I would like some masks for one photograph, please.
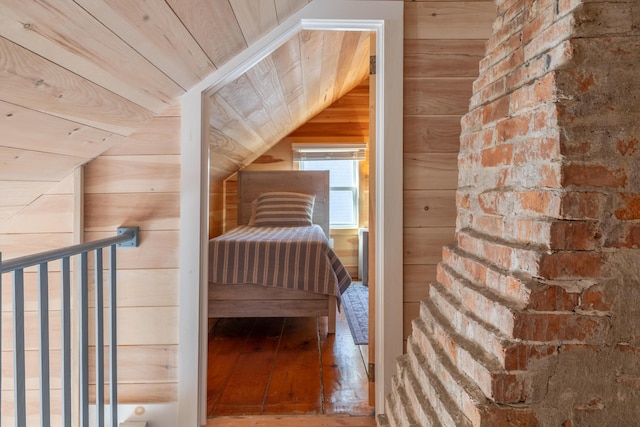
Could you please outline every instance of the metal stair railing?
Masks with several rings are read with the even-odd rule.
[[[138,247],[138,227],[123,227],[118,229],[116,236],[99,240],[3,261],[0,252],[0,290],[2,289],[2,274],[12,273],[13,341],[14,391],[13,401],[14,427],[27,427],[27,417],[25,350],[25,288],[24,273],[26,268],[37,266],[38,310],[38,336],[40,383],[40,426],[51,426],[50,369],[49,305],[49,262],[61,262],[61,344],[62,348],[61,375],[62,406],[60,410],[61,421],[53,424],[68,427],[72,426],[71,307],[71,277],[70,258],[79,255],[79,314],[77,320],[79,324],[79,383],[77,392],[79,397],[80,426],[89,426],[89,274],[88,253],[95,252],[95,320],[96,372],[95,383],[96,426],[103,427],[105,421],[104,326],[104,288],[103,249],[108,247],[108,283],[109,307],[108,318],[110,330],[109,343],[110,418],[112,427],[117,427],[117,356],[116,279],[116,247]],[[0,372],[0,393],[2,393],[2,376]],[[0,340],[0,367],[2,351]],[[3,415],[0,408],[0,421]],[[0,316],[0,335],[2,330]],[[2,296],[0,291],[0,305]]]

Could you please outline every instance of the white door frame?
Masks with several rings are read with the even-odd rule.
[[[376,279],[375,310],[375,388],[376,414],[384,413],[384,398],[390,389],[396,359],[403,351],[402,259],[403,249],[402,207],[403,173],[402,127],[403,97],[403,24],[404,2],[400,0],[314,0],[186,93],[182,99],[181,157],[180,274],[178,374],[178,426],[193,426],[206,423],[206,387],[207,329],[207,256],[209,199],[209,157],[207,137],[208,116],[204,99],[206,93],[234,80],[302,29],[376,31],[377,64],[376,93],[376,164],[375,275]]]

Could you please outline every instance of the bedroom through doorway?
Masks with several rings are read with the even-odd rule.
[[[208,328],[207,416],[242,414],[299,413],[373,415],[373,386],[367,379],[373,377],[368,345],[355,344],[342,309],[338,314],[336,334],[328,334],[324,317],[288,318],[209,319]],[[265,97],[264,79],[257,79],[257,72],[272,83],[286,62],[289,72],[297,57],[299,73],[309,73],[310,65],[320,66],[331,60],[334,69],[332,77],[317,73],[313,87],[308,84],[300,88],[309,99],[322,94],[330,102],[316,102],[315,109],[323,107],[269,148],[256,146],[246,165],[236,165],[246,171],[284,171],[300,169],[293,147],[316,146],[323,142],[325,146],[368,145],[375,122],[371,124],[370,111],[375,110],[375,97],[370,96],[370,53],[375,47],[375,33],[368,31],[307,31],[303,30],[242,76],[209,96],[210,124],[209,137],[211,176],[209,227],[211,238],[224,233],[238,226],[238,185],[236,172],[225,178],[223,170],[233,153],[224,150],[238,150],[240,142],[229,143],[231,139],[223,128],[232,112],[244,108],[239,100],[259,99],[265,112],[274,107]],[[355,203],[357,223],[348,226],[332,225],[329,235],[334,249],[354,279],[361,280],[358,264],[361,247],[359,240],[360,230],[369,228],[370,161],[369,150],[362,150],[362,161],[358,161],[356,170],[358,187]],[[250,123],[237,124],[246,133],[251,132],[266,140]],[[312,54],[318,57],[318,64],[306,64],[300,59]],[[283,368],[285,372],[296,371],[295,380],[279,373]],[[281,81],[282,101],[288,97],[284,92],[286,84]],[[275,112],[271,109],[268,120],[275,122]],[[284,106],[291,108],[296,105],[284,102]],[[237,128],[234,135],[242,133]]]

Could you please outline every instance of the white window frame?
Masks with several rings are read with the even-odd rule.
[[[351,162],[353,166],[353,173],[352,186],[330,186],[330,198],[333,191],[351,191],[352,195],[352,210],[354,222],[349,224],[343,223],[333,223],[330,217],[330,228],[337,229],[356,229],[359,225],[359,202],[358,204],[359,196],[359,167],[358,160],[346,159],[331,159],[326,161],[336,161]],[[302,159],[298,161],[300,170],[318,170],[313,168],[309,169],[306,166],[317,160],[306,160]],[[332,203],[330,199],[330,207]]]

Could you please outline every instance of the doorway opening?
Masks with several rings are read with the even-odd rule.
[[[378,76],[376,84],[376,191],[371,203],[375,206],[375,273],[377,280],[375,318],[375,341],[376,413],[383,413],[384,396],[389,390],[396,357],[402,353],[402,294],[401,290],[402,276],[402,213],[398,210],[402,203],[402,36],[403,6],[401,2],[359,1],[357,7],[350,1],[337,1],[328,6],[323,2],[313,2],[299,12],[289,28],[280,28],[267,39],[251,46],[244,54],[217,71],[214,76],[186,94],[183,99],[183,165],[181,179],[181,225],[180,362],[179,419],[186,425],[195,425],[192,411],[198,412],[201,422],[206,415],[206,390],[205,373],[207,325],[206,310],[206,265],[209,194],[208,188],[209,166],[208,146],[203,143],[207,130],[201,118],[208,119],[209,114],[203,94],[233,80],[283,43],[290,35],[301,29],[376,31],[376,47]],[[200,372],[194,372],[192,362],[199,363]],[[193,288],[193,283],[201,283],[197,290]],[[200,168],[193,168],[193,164],[199,164]],[[192,308],[200,306],[199,312]]]

